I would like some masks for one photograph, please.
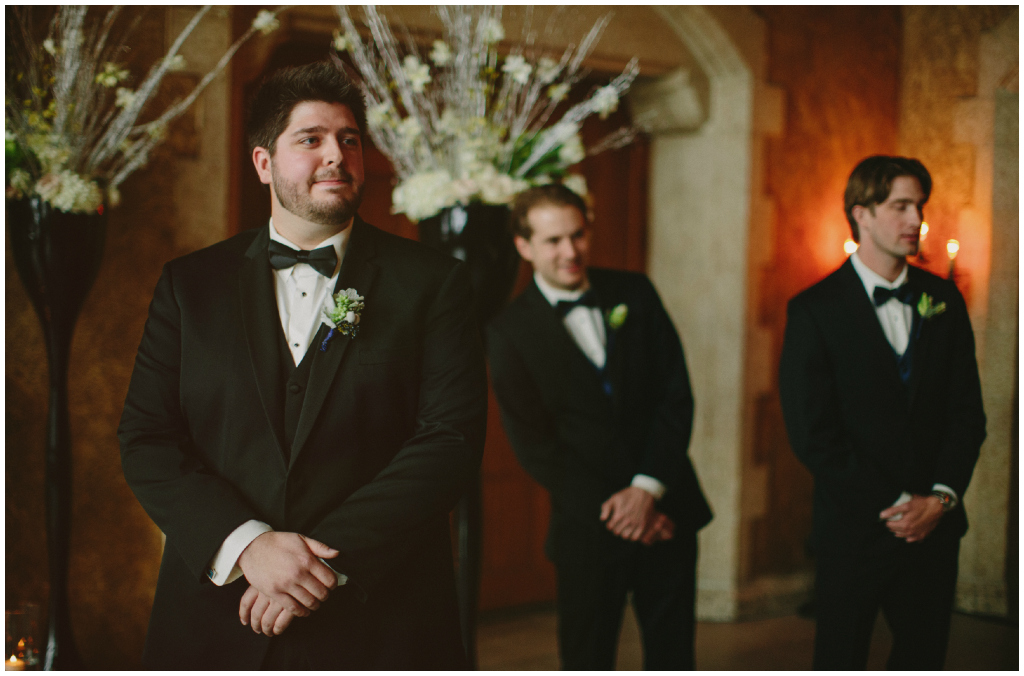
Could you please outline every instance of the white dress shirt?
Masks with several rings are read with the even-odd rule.
[[[607,356],[606,352],[607,336],[603,315],[600,308],[593,308],[580,305],[573,308],[563,319],[563,323],[570,336],[588,359],[599,369],[603,369]],[[539,273],[535,273],[534,280],[543,296],[554,307],[560,301],[576,301],[589,289],[589,284],[585,284],[582,288],[571,291],[556,288],[548,284]],[[656,500],[660,500],[667,490],[664,484],[654,477],[638,473],[632,479],[631,486],[640,488],[651,494]]]
[[[902,355],[908,347],[913,323],[913,307],[894,298],[890,298],[880,306],[874,306],[874,287],[879,286],[891,290],[902,286],[908,279],[908,266],[905,266],[896,279],[892,283],[869,268],[860,259],[858,253],[854,252],[851,256],[851,262],[862,283],[875,311],[886,339],[898,355]],[[931,490],[945,492],[957,500],[959,499],[953,489],[943,484],[936,483]],[[904,490],[893,506],[908,502],[912,496]],[[899,514],[889,520],[899,520],[903,516]]]
[[[314,249],[332,245],[337,255],[337,264],[332,276],[327,278],[305,263],[274,271],[277,305],[283,330],[295,364],[299,363],[307,352],[309,345],[322,323],[321,310],[336,286],[351,227],[349,227],[318,244]],[[269,525],[257,520],[250,520],[237,528],[227,537],[213,559],[207,575],[213,583],[218,586],[232,582],[243,575],[237,560],[246,547],[258,536],[273,530]],[[301,248],[279,234],[271,221],[268,226],[271,239],[297,250]],[[347,577],[338,573],[339,586],[347,581]]]

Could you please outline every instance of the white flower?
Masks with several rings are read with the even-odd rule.
[[[528,183],[521,179],[515,179],[504,173],[498,173],[493,167],[488,167],[489,171],[485,171],[478,179],[480,190],[481,199],[485,202],[493,204],[507,204],[515,195],[529,187]]]
[[[115,103],[115,107],[128,107],[134,102],[136,94],[131,89],[120,87],[116,90]]]
[[[110,187],[107,192],[107,203],[112,207],[116,207],[120,205],[121,201],[121,194],[117,187]]]
[[[594,94],[591,100],[591,108],[594,112],[598,112],[601,119],[605,119],[618,108],[619,97],[615,87],[608,85],[598,89]]]
[[[355,338],[358,332],[358,327],[364,307],[363,298],[353,288],[349,288],[327,297],[321,310],[321,321],[332,329],[321,345],[321,351],[326,350],[329,342],[336,332],[344,336]]]
[[[560,72],[561,68],[559,63],[547,57],[543,57],[538,61],[537,72],[537,77],[542,84],[547,84],[554,81]]]
[[[393,205],[392,209],[393,213],[405,213],[411,220],[418,221],[436,214],[442,209],[456,203],[452,178],[447,171],[439,170],[416,173],[403,181],[394,189],[392,196]]]
[[[438,66],[443,66],[448,64],[451,60],[452,56],[448,46],[443,40],[435,40],[433,43],[433,48],[430,54],[431,60]]]
[[[547,130],[544,135],[555,144],[563,144],[569,141],[573,136],[577,135],[579,131],[579,126],[569,121],[561,121]]]
[[[390,122],[391,103],[386,101],[370,106],[367,112],[367,121],[370,126],[374,128],[381,128]]]
[[[559,84],[550,86],[547,91],[548,96],[556,103],[566,98],[568,92],[570,88],[569,83],[561,83]]]
[[[461,126],[460,121],[456,113],[450,109],[446,109],[442,114],[435,127],[436,132],[441,135],[447,135],[449,136],[457,134]]]
[[[348,34],[342,34],[340,30],[337,29],[333,31],[333,40],[332,45],[336,51],[341,52],[348,50],[354,42],[348,38]]]
[[[44,50],[52,56],[56,56],[57,50],[54,42],[52,38],[48,38],[43,41],[42,45]]]
[[[172,72],[181,71],[185,69],[187,64],[186,59],[181,54],[177,54],[171,58],[168,64],[167,69]]]
[[[486,24],[482,28],[482,36],[485,43],[491,44],[504,40],[505,34],[502,24],[496,19],[493,18],[488,20]]]
[[[104,64],[104,70],[95,76],[95,82],[106,87],[114,87],[120,82],[128,78],[129,74],[127,70],[121,69],[114,63],[108,62]]]
[[[51,134],[33,134],[27,139],[29,149],[39,160],[43,173],[59,172],[70,159],[70,151],[59,136]]]
[[[32,186],[32,178],[28,171],[18,168],[12,170],[8,177],[8,181],[11,186],[17,190],[23,193],[29,192]]]
[[[252,27],[260,32],[264,35],[268,35],[279,27],[280,23],[273,12],[265,10],[260,10],[252,23]]]
[[[576,174],[570,174],[563,178],[562,185],[571,190],[582,197],[585,197],[588,193],[586,181],[582,175]]]
[[[159,140],[166,138],[167,132],[167,124],[154,121],[148,125],[146,130],[151,138]]]
[[[43,199],[51,203],[53,207],[64,212],[85,213],[95,212],[102,204],[103,195],[95,181],[88,180],[74,172],[67,170],[56,174],[47,174],[36,183],[35,190]]]
[[[432,81],[429,72],[429,66],[420,62],[419,58],[414,55],[407,55],[403,62],[403,70],[414,92],[418,93],[422,93],[426,84]]]
[[[412,117],[407,117],[398,124],[397,131],[399,136],[400,142],[404,148],[409,149],[413,147],[417,139],[421,136],[422,128],[417,119]]]
[[[559,160],[565,167],[580,162],[587,156],[581,139],[579,134],[574,134],[563,143],[559,150]]]
[[[502,69],[506,73],[517,83],[521,85],[527,84],[532,70],[532,66],[526,62],[523,56],[519,55],[513,55],[508,57]]]

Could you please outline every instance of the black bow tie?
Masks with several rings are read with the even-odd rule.
[[[589,290],[577,299],[572,301],[564,300],[557,301],[555,308],[556,312],[563,318],[575,308],[580,306],[589,307],[600,307],[593,292]]]
[[[294,266],[299,263],[306,263],[324,276],[329,278],[333,276],[337,263],[337,255],[334,246],[325,246],[312,251],[302,250],[297,250],[271,239],[268,250],[270,264],[275,269],[282,269]]]
[[[896,289],[890,289],[876,285],[873,290],[873,298],[875,306],[878,307],[882,305],[892,298],[895,298],[905,304],[912,304],[914,292],[909,283],[905,283]]]

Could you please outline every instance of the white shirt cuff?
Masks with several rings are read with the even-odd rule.
[[[943,484],[939,483],[935,483],[932,488],[933,491],[937,491],[949,494],[954,500],[954,501],[959,502],[959,499],[955,491],[951,488]]]
[[[661,500],[667,490],[664,484],[655,478],[644,474],[636,474],[631,482],[631,486],[639,488],[651,494],[655,500]]]
[[[220,586],[233,582],[242,576],[242,571],[237,564],[238,558],[248,545],[260,535],[273,530],[269,525],[257,520],[249,520],[234,530],[225,540],[222,545],[214,556],[207,574],[213,584]]]

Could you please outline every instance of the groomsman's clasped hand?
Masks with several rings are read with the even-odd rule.
[[[645,545],[651,545],[658,542],[671,540],[674,534],[674,524],[670,518],[656,509],[654,497],[644,489],[630,486],[617,492],[602,504],[600,518],[612,533],[628,541],[638,541]]]

